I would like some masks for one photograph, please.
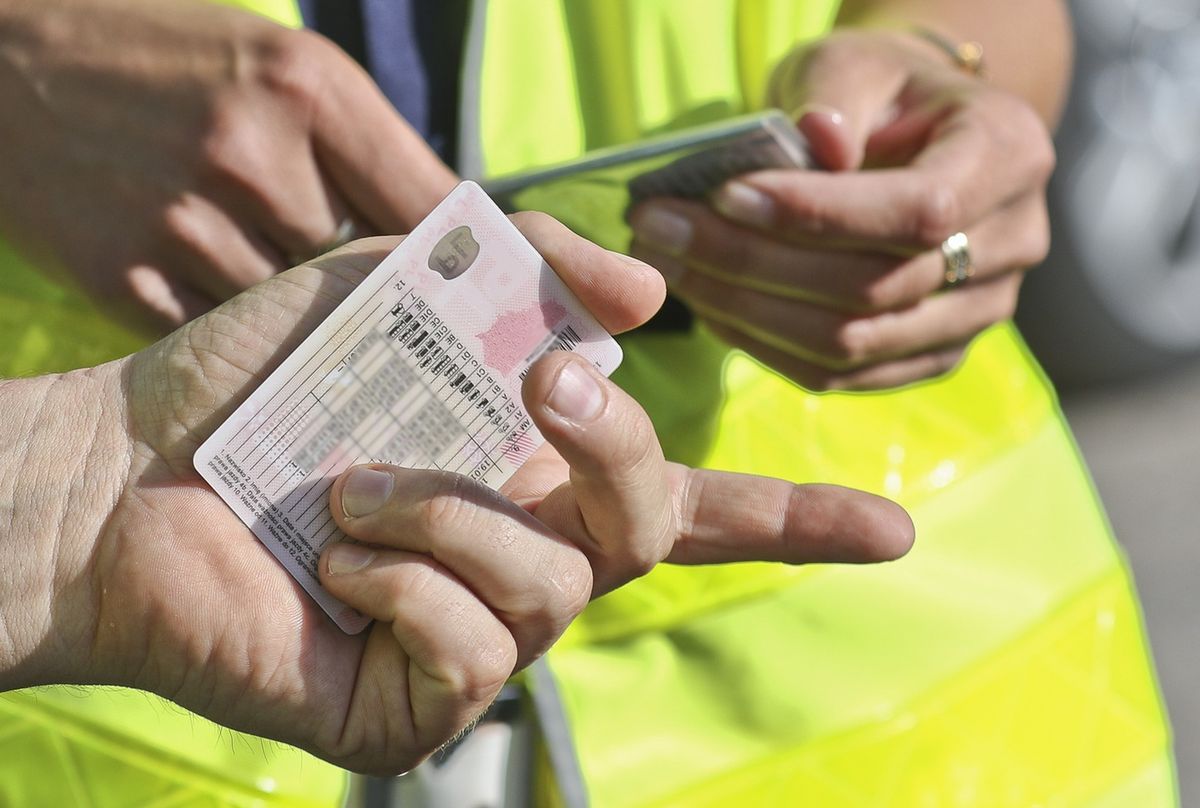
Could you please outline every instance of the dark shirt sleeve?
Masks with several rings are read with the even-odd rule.
[[[454,165],[457,148],[458,111],[463,51],[469,0],[300,0],[299,5],[306,25],[330,38],[371,73],[385,95],[402,115],[450,165]]]

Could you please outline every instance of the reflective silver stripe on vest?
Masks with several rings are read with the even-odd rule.
[[[527,684],[548,756],[563,803],[566,808],[587,808],[589,803],[588,796],[572,734],[554,677],[544,656],[531,665],[526,672]]]
[[[463,178],[481,180],[485,169],[481,125],[481,104],[483,55],[487,17],[487,0],[472,0],[467,17],[467,28],[465,37],[460,77],[457,164],[455,168]]]

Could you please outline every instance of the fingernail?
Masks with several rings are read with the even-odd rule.
[[[634,215],[632,221],[633,229],[639,240],[662,252],[672,255],[683,255],[691,244],[693,232],[693,224],[686,217],[667,209],[652,205],[647,205],[640,208]]]
[[[376,552],[360,545],[349,543],[338,543],[329,548],[326,555],[326,564],[327,572],[331,575],[344,575],[360,571],[370,564],[376,556]]]
[[[388,499],[392,491],[394,482],[391,474],[366,467],[358,467],[351,470],[343,485],[341,495],[342,508],[345,515],[351,518],[365,516],[378,510]]]
[[[604,406],[604,393],[597,381],[588,370],[584,369],[579,361],[573,360],[564,364],[546,401],[547,407],[561,417],[576,422],[586,422],[597,416]]]
[[[713,205],[720,213],[733,220],[754,226],[768,228],[774,223],[775,211],[772,199],[758,190],[740,181],[733,181],[725,184],[713,197]]]
[[[839,126],[843,124],[845,119],[843,113],[839,110],[831,106],[819,103],[807,103],[798,108],[793,114],[794,120],[798,123],[804,118],[811,115],[823,117],[829,120],[833,124]]]

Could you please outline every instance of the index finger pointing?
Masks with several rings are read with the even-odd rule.
[[[756,560],[790,563],[870,563],[897,559],[909,551],[915,538],[914,525],[904,509],[888,499],[841,486],[817,484],[795,485],[779,479],[698,469],[672,463],[669,472],[670,486],[678,514],[679,534],[666,561],[679,564],[709,564]]]

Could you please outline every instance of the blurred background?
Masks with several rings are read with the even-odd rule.
[[[1073,95],[1059,134],[1059,168],[1051,190],[1054,244],[1048,263],[1032,273],[1025,286],[1017,322],[1059,389],[1063,405],[1136,576],[1150,636],[1176,738],[1182,805],[1200,805],[1200,605],[1200,354],[1200,0],[1075,0],[1072,4],[1077,30],[1077,67]]]

